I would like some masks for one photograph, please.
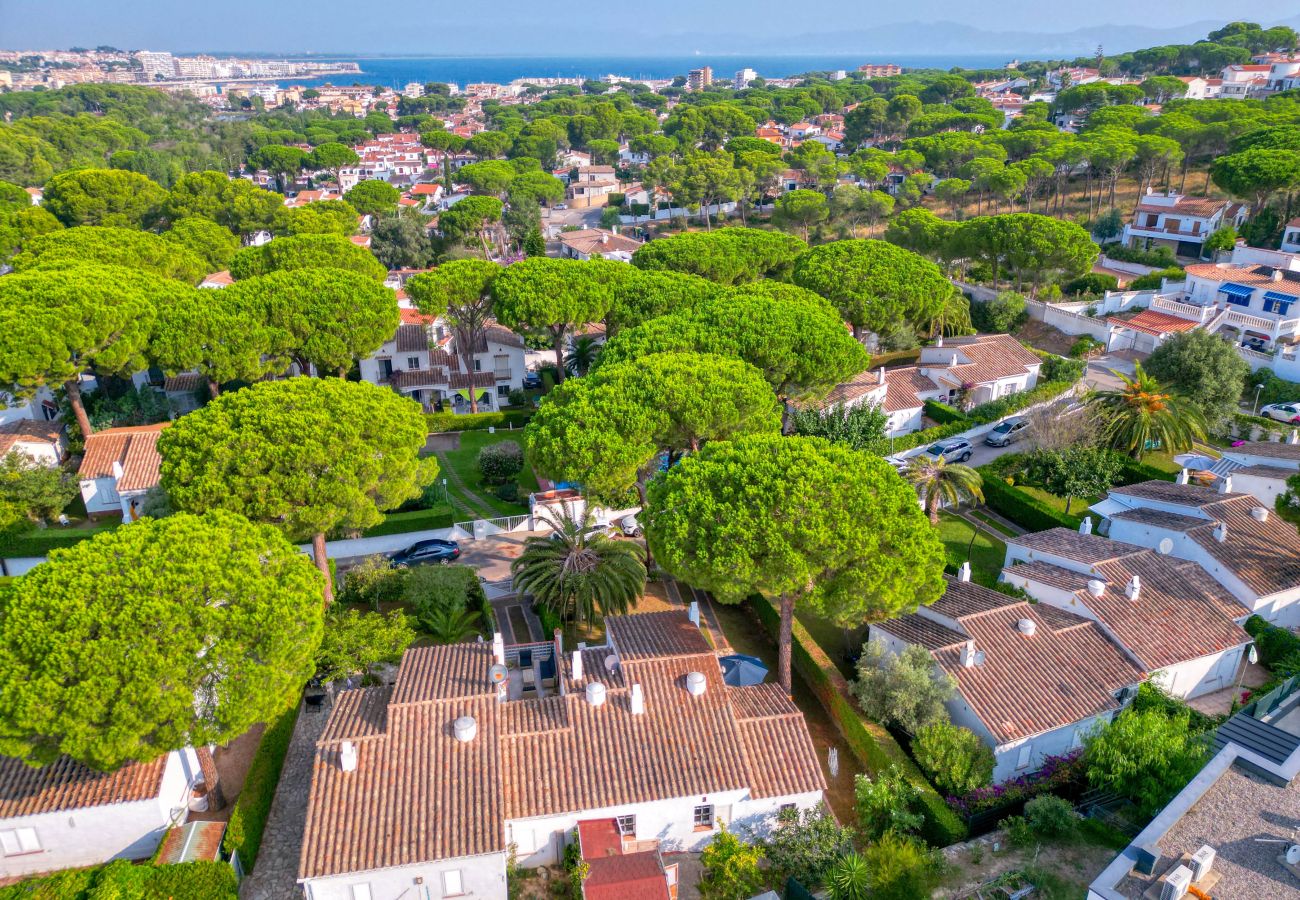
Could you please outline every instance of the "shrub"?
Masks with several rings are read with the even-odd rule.
[[[920,829],[925,820],[921,807],[920,794],[916,787],[906,780],[897,766],[891,766],[877,774],[874,779],[864,774],[858,775],[854,781],[855,803],[858,820],[859,834],[866,840],[873,841],[890,832],[901,834],[914,832]]]
[[[1006,833],[1008,842],[1013,846],[1024,847],[1033,843],[1033,834],[1024,816],[1013,816],[999,820],[998,827]]]
[[[734,834],[726,830],[725,825],[722,830],[701,853],[700,861],[703,871],[699,884],[699,894],[705,900],[745,900],[760,893],[765,879],[759,865],[762,855],[760,849],[742,841]]]
[[[483,602],[484,593],[474,568],[462,565],[419,566],[408,572],[401,599],[411,607],[412,614],[423,630],[431,630],[445,619],[448,614],[465,611],[478,612]]]
[[[888,416],[876,405],[863,403],[852,407],[836,404],[823,409],[808,407],[796,410],[791,419],[795,434],[820,437],[835,442],[845,443],[854,449],[880,454],[886,452],[889,442],[885,435],[888,424]]]
[[[1277,627],[1257,615],[1251,615],[1245,623],[1244,628],[1255,639],[1255,646],[1261,662],[1270,668],[1278,663],[1293,657],[1300,658],[1300,638],[1288,629]]]
[[[1190,717],[1186,712],[1170,715],[1163,710],[1153,708],[1144,710],[1127,709],[1087,741],[1086,762],[1089,781],[1094,787],[1113,791],[1134,801],[1143,812],[1152,814],[1171,799],[1200,769],[1207,749],[1190,728]]]
[[[930,896],[939,880],[941,867],[938,859],[917,840],[888,833],[874,844],[864,849],[862,853],[871,872],[871,897],[875,900],[911,900]]]
[[[840,857],[827,873],[826,880],[831,900],[866,900],[870,896],[872,872],[865,858],[858,853],[852,852]]]
[[[1105,253],[1110,259],[1152,266],[1158,268],[1168,268],[1178,266],[1177,259],[1172,249],[1162,246],[1147,250],[1127,247],[1119,244],[1107,246]]]
[[[995,760],[992,752],[971,730],[946,722],[938,722],[918,730],[912,749],[915,759],[937,789],[952,795],[964,794],[991,783]]]
[[[971,421],[962,420],[889,439],[889,453],[897,453],[928,444],[960,433],[972,427]]]
[[[366,557],[359,563],[346,572],[338,598],[341,603],[364,604],[378,610],[381,603],[397,602],[402,594],[408,570],[392,567],[387,557],[381,554],[374,554]]]
[[[0,888],[0,900],[129,900],[169,900],[175,898],[189,900],[236,900],[237,884],[233,869],[226,862],[205,860],[163,865],[137,865],[125,860],[117,860],[102,866],[64,871],[36,877]]]
[[[520,494],[520,490],[519,486],[516,482],[510,481],[497,486],[494,492],[497,497],[506,502],[514,503],[519,501]]]
[[[514,441],[503,441],[483,447],[477,457],[477,466],[484,482],[490,484],[502,484],[513,479],[523,470],[524,464],[523,452],[520,444]]]
[[[851,689],[868,716],[885,725],[894,725],[913,735],[928,725],[948,720],[944,703],[953,695],[955,682],[950,675],[936,671],[929,651],[918,645],[909,645],[897,654],[889,652],[882,641],[873,640],[865,644],[858,665],[858,677]]]
[[[1119,286],[1117,278],[1112,275],[1096,273],[1089,273],[1071,280],[1062,286],[1063,293],[1069,295],[1086,293],[1091,294],[1103,294],[1108,291],[1117,291]]]
[[[1042,795],[1027,802],[1024,809],[1024,817],[1033,833],[1042,838],[1057,839],[1067,836],[1075,830],[1078,822],[1078,816],[1069,802],[1055,795]]]
[[[294,704],[266,727],[231,815],[223,841],[223,848],[227,854],[238,853],[244,870],[250,872],[254,869],[264,830],[298,714],[298,705],[295,698]]]
[[[969,817],[983,812],[1011,807],[1043,794],[1060,792],[1083,785],[1086,779],[1086,771],[1082,751],[1076,750],[1065,755],[1047,757],[1039,770],[1002,783],[978,789],[960,797],[949,797],[947,801],[951,808],[960,815]]]
[[[983,477],[982,489],[986,506],[1032,532],[1042,531],[1057,527],[1077,529],[1080,523],[1080,517],[1060,513],[1034,497],[1011,485],[990,466],[982,466],[977,469]]]
[[[971,303],[971,322],[978,331],[992,333],[1007,333],[1024,324],[1028,317],[1026,298],[1022,294],[1012,291],[1003,291],[991,300]]]
[[[953,407],[935,400],[925,400],[924,405],[924,415],[937,423],[941,425],[952,423],[969,423],[966,415]]]
[[[1166,279],[1172,282],[1180,282],[1186,279],[1185,270],[1178,266],[1173,266],[1139,276],[1130,282],[1127,289],[1133,291],[1155,290],[1160,288]]]
[[[527,392],[520,388],[510,389],[507,399],[508,404],[513,407],[525,406],[528,402],[528,396]]]
[[[778,826],[771,831],[762,842],[763,851],[771,867],[782,883],[792,877],[810,890],[819,887],[835,862],[853,847],[853,830],[840,826],[833,816],[819,808],[800,811],[796,808],[778,814]]]
[[[1062,382],[1060,381],[1075,382],[1081,379],[1086,370],[1086,364],[1079,360],[1035,350],[1036,355],[1039,355],[1043,362],[1039,375],[1040,383]]]
[[[1255,396],[1256,388],[1263,388],[1259,391],[1258,402],[1260,407],[1275,403],[1294,402],[1300,399],[1300,383],[1287,381],[1277,376],[1270,370],[1265,368],[1257,371],[1248,377],[1245,395],[1253,401]]]
[[[1070,380],[1042,381],[1030,390],[1008,395],[975,407],[968,411],[967,415],[973,421],[979,423],[994,422],[1027,408],[1060,396],[1072,388],[1078,378]],[[1061,358],[1066,363],[1072,362]]]
[[[1105,344],[1099,340],[1089,335],[1082,335],[1072,344],[1068,352],[1068,356],[1073,359],[1085,359],[1100,350],[1104,350]]]
[[[881,349],[887,352],[894,352],[914,349],[919,346],[919,341],[915,331],[910,324],[899,321],[889,325],[879,334],[879,341]]]
[[[507,426],[520,427],[526,424],[533,412],[529,409],[498,412],[485,412],[473,414],[460,414],[448,412],[426,414],[426,421],[430,433],[485,430],[491,427],[503,428]]]

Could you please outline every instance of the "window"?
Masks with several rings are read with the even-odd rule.
[[[633,815],[616,816],[616,824],[619,834],[623,836],[631,837],[635,837],[635,829],[636,817]]]
[[[496,388],[497,397],[508,397],[510,390],[510,385],[498,385]]]
[[[476,373],[482,371],[482,365],[481,360],[475,358],[473,365],[473,369]]]
[[[0,831],[0,848],[6,856],[11,856],[38,852],[42,849],[35,830],[31,828],[19,828],[12,830]]]
[[[417,370],[420,366],[420,357],[412,356],[407,358],[407,364],[408,370]]]
[[[1032,755],[1032,745],[1026,744],[1020,748],[1017,760],[1016,769],[1024,769],[1030,766]]]
[[[443,896],[446,897],[458,896],[464,893],[462,878],[462,874],[460,870],[451,870],[442,873],[443,889]]]
[[[714,821],[714,808],[711,804],[696,806],[693,811],[693,824],[696,829],[712,829]]]
[[[352,900],[372,900],[372,893],[369,883],[357,884],[351,886],[351,896]]]
[[[1287,315],[1292,304],[1288,301],[1266,294],[1264,299],[1263,312],[1274,313],[1283,316]]]

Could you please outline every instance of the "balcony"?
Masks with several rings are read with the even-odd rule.
[[[1202,243],[1205,239],[1209,232],[1202,230],[1177,230],[1164,226],[1151,226],[1137,225],[1131,223],[1125,226],[1125,241],[1130,237],[1145,237]]]

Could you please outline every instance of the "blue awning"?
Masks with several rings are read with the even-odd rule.
[[[1253,294],[1253,288],[1238,284],[1229,282],[1220,284],[1219,291],[1236,297],[1247,298]]]
[[[1297,302],[1300,298],[1296,296],[1273,291],[1266,291],[1264,295],[1264,299],[1289,304]]]

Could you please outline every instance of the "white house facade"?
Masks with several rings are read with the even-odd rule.
[[[471,410],[470,393],[476,394],[478,411],[495,411],[505,406],[510,391],[522,388],[526,367],[523,341],[511,331],[492,324],[485,329],[472,353],[464,353],[446,325],[438,321],[431,324],[400,324],[393,338],[359,363],[361,379],[374,384],[391,386],[394,390],[419,402],[427,408],[463,413]]]
[[[171,423],[161,423],[153,425],[102,429],[86,439],[84,453],[78,473],[81,494],[89,516],[93,518],[120,516],[124,522],[132,522],[140,516],[144,496],[159,483],[161,459],[156,448],[158,434]]]

